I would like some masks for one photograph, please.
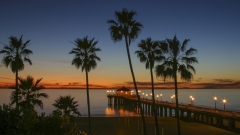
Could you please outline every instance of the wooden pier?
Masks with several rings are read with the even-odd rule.
[[[228,126],[228,130],[232,131],[235,127],[235,122],[240,122],[240,112],[234,111],[215,109],[215,108],[200,106],[188,104],[179,104],[179,114],[180,119],[184,119],[189,122],[192,121],[196,121],[211,125],[217,126],[219,127],[223,126],[223,119],[227,120]],[[126,94],[125,93],[121,94],[117,93],[119,94],[109,94],[107,95],[108,99],[108,104],[109,106],[113,106],[115,108],[127,107],[128,108],[133,109],[138,113],[140,113],[138,108],[139,108],[138,104],[137,97],[136,95]],[[175,116],[176,106],[176,104],[165,101],[156,101],[155,107],[157,111],[157,115],[163,117],[171,117]],[[142,107],[145,115],[152,115],[153,117],[152,106],[152,100],[144,98],[141,98],[141,102],[140,104]]]

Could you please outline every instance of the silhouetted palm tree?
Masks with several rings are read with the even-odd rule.
[[[18,72],[24,69],[24,62],[26,62],[32,65],[32,61],[29,59],[29,55],[33,53],[31,50],[27,49],[28,46],[30,42],[30,40],[27,40],[27,41],[23,43],[22,36],[18,39],[15,37],[11,36],[10,38],[9,36],[9,45],[5,45],[3,49],[0,52],[0,54],[4,53],[4,56],[2,60],[2,62],[6,67],[10,66],[12,71],[12,72],[16,74],[15,83],[16,81],[16,95],[19,95],[18,94]],[[16,101],[16,107],[18,110],[18,99]],[[15,97],[17,98],[19,97],[17,96]]]
[[[90,41],[87,36],[82,39],[78,38],[74,41],[75,48],[74,48],[68,53],[70,54],[74,54],[74,57],[72,61],[72,65],[76,65],[75,66],[78,70],[81,66],[82,72],[85,71],[86,75],[86,83],[87,95],[88,113],[89,130],[89,134],[91,134],[91,128],[90,113],[90,109],[89,92],[88,76],[88,72],[89,72],[97,67],[97,61],[100,61],[100,59],[96,54],[97,51],[101,51],[101,49],[100,48],[96,48],[96,43],[97,45],[98,41],[94,41],[94,39],[93,37]]]
[[[137,95],[138,101],[139,106],[143,124],[144,134],[145,135],[147,134],[146,129],[145,121],[143,112],[140,101],[140,97],[138,93],[138,89],[137,87],[135,78],[132,65],[131,58],[129,50],[129,45],[131,44],[132,40],[136,39],[141,31],[141,28],[144,26],[139,22],[138,22],[133,18],[136,13],[137,12],[131,11],[130,12],[126,9],[124,9],[120,12],[115,11],[116,22],[115,20],[109,20],[106,22],[110,25],[109,29],[111,36],[112,40],[115,42],[120,41],[124,38],[127,51],[128,59],[131,72],[135,89]]]
[[[157,41],[152,41],[151,38],[147,38],[146,40],[141,40],[141,41],[138,45],[138,46],[140,50],[139,50],[135,52],[140,60],[140,62],[146,63],[145,64],[146,69],[150,69],[151,80],[152,90],[152,97],[153,105],[152,110],[154,114],[155,120],[156,134],[159,135],[159,129],[158,125],[157,114],[155,106],[155,101],[154,86],[154,82],[152,69],[154,68],[155,62],[159,62],[163,61],[165,57],[163,55],[165,49],[166,51],[166,46],[159,45],[159,42]]]
[[[29,108],[34,109],[34,106],[39,106],[42,110],[43,106],[43,103],[41,99],[42,98],[46,98],[50,97],[47,95],[49,94],[43,93],[39,90],[43,89],[43,86],[38,86],[38,85],[42,79],[38,79],[35,83],[34,80],[34,78],[28,75],[26,79],[20,78],[19,79],[20,83],[19,87],[18,96],[16,90],[12,92],[11,97],[11,104],[13,104],[17,102],[18,99],[19,107],[24,108]]]
[[[193,77],[193,71],[195,74],[195,68],[191,65],[198,62],[198,61],[196,57],[192,57],[197,51],[196,49],[192,48],[191,48],[187,50],[186,47],[188,43],[191,40],[187,39],[185,39],[181,44],[175,35],[173,39],[166,39],[166,41],[165,42],[161,42],[162,45],[167,45],[168,47],[168,52],[165,60],[163,64],[156,66],[155,72],[157,77],[161,77],[165,80],[166,78],[170,78],[174,79],[175,87],[176,108],[176,112],[178,129],[178,135],[182,134],[181,133],[180,128],[179,109],[178,102],[178,93],[177,76],[177,72],[180,73],[181,80],[182,79],[186,81],[191,81],[191,80]]]
[[[71,97],[70,95],[68,96],[60,96],[56,101],[55,99],[55,104],[54,102],[53,106],[56,107],[57,111],[59,111],[64,115],[68,115],[68,116],[76,114],[77,116],[81,116],[80,112],[77,110],[78,104],[78,102],[76,101],[74,101],[74,97]]]

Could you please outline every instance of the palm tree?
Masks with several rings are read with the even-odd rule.
[[[177,76],[177,72],[180,73],[181,80],[182,79],[186,81],[191,81],[191,79],[193,79],[193,71],[195,74],[195,68],[191,65],[198,62],[198,61],[196,57],[192,57],[197,51],[196,49],[192,48],[192,47],[187,50],[186,47],[188,43],[191,40],[187,39],[185,39],[181,44],[175,35],[173,39],[166,39],[166,41],[165,42],[161,42],[162,45],[167,45],[168,47],[168,52],[165,60],[163,64],[156,66],[155,72],[157,77],[161,77],[164,78],[164,82],[166,78],[170,78],[174,79],[175,87],[176,112],[178,129],[178,135],[182,134],[181,133],[180,128],[179,109],[178,102],[178,89]]]
[[[44,93],[41,92],[41,89],[43,89],[43,86],[38,86],[38,85],[42,79],[43,78],[36,80],[38,81],[34,82],[34,78],[30,76],[26,76],[28,77],[25,79],[19,77],[20,84],[19,86],[18,97],[16,91],[13,91],[11,95],[11,104],[13,104],[17,102],[19,103],[19,107],[23,108],[27,108],[34,109],[34,106],[39,106],[42,110],[43,108],[43,103],[41,99],[42,98],[47,98],[49,97],[48,94]]]
[[[16,95],[19,95],[18,94],[18,72],[24,69],[24,62],[26,62],[32,65],[32,61],[30,60],[29,55],[33,53],[31,50],[27,49],[28,46],[30,42],[30,40],[28,40],[25,42],[23,42],[22,37],[22,36],[18,39],[15,37],[11,36],[10,38],[9,36],[9,45],[5,45],[3,49],[0,52],[0,54],[4,53],[4,56],[2,60],[3,65],[7,66],[6,67],[10,66],[13,73],[15,73],[16,77],[15,78],[16,88],[15,86],[16,91]],[[16,107],[18,110],[18,99],[16,101]],[[19,97],[17,96],[15,97],[17,98]]]
[[[87,36],[82,39],[78,38],[74,41],[75,48],[74,48],[68,53],[70,54],[74,54],[74,57],[72,61],[72,65],[76,65],[75,66],[78,70],[81,66],[82,72],[85,70],[86,76],[86,87],[87,95],[88,113],[89,133],[90,135],[91,133],[91,128],[90,113],[90,109],[89,92],[88,76],[88,72],[92,71],[91,70],[91,69],[95,69],[97,66],[97,61],[100,61],[100,59],[96,54],[97,51],[101,51],[101,49],[100,48],[96,48],[96,43],[97,45],[98,41],[94,41],[94,39],[93,37],[90,41]]]
[[[152,110],[154,113],[155,120],[156,134],[159,135],[159,129],[158,125],[157,114],[155,106],[155,100],[154,87],[154,83],[153,74],[152,70],[154,67],[155,62],[159,62],[163,61],[165,57],[164,58],[163,53],[166,48],[165,46],[159,45],[159,42],[157,41],[152,41],[151,38],[147,38],[146,40],[141,40],[141,41],[138,45],[138,46],[140,50],[139,50],[135,52],[140,60],[140,62],[146,63],[145,64],[146,69],[150,69],[151,80],[152,90],[152,97],[153,105]]]
[[[109,20],[106,22],[110,25],[109,29],[111,36],[112,40],[115,42],[120,41],[124,38],[127,51],[128,59],[131,72],[134,85],[138,100],[138,102],[142,119],[143,124],[143,128],[144,134],[145,135],[147,134],[146,130],[146,126],[143,111],[141,105],[140,98],[138,93],[138,89],[136,83],[135,76],[133,70],[130,53],[129,48],[130,43],[131,45],[132,40],[136,39],[141,31],[141,28],[144,26],[140,23],[133,19],[134,15],[136,15],[136,12],[132,11],[129,12],[127,9],[123,9],[121,12],[115,11],[116,22],[115,20]]]
[[[77,116],[81,116],[80,112],[77,110],[78,104],[78,102],[76,101],[74,101],[74,97],[72,97],[69,95],[67,96],[60,96],[56,101],[55,99],[55,104],[54,102],[53,106],[56,107],[57,111],[61,112],[63,115],[67,115],[70,116],[72,114],[76,114]]]

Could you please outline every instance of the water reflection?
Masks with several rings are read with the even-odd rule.
[[[138,115],[137,113],[137,109],[136,112],[132,110],[132,111],[127,110],[123,108],[119,108],[107,107],[105,110],[106,117],[107,116],[113,117],[124,116],[134,116]]]

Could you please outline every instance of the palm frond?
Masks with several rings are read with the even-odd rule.
[[[172,68],[167,67],[163,64],[159,65],[158,64],[155,68],[155,72],[157,79],[158,77],[163,78],[164,82],[167,78],[173,78],[173,72]]]
[[[197,51],[197,50],[191,47],[191,48],[187,50],[185,54],[186,56],[190,56],[198,52]]]
[[[25,50],[25,49],[28,45],[30,42],[30,40],[28,40],[21,46],[21,50]]]
[[[186,81],[191,81],[192,78],[193,80],[193,74],[187,69],[185,65],[180,65],[178,69],[178,71],[181,75],[181,79],[185,80]]]
[[[13,61],[14,63],[14,59],[13,56],[9,55],[10,56],[3,57],[2,64],[6,66],[7,68]]]
[[[196,57],[182,57],[182,62],[187,63],[185,64],[189,64],[198,63],[198,61]]]
[[[185,39],[182,44],[181,49],[181,50],[183,53],[186,49],[186,47],[188,43],[190,40],[191,39]]]
[[[195,74],[196,72],[195,68],[191,65],[187,64],[187,69],[193,71]]]

